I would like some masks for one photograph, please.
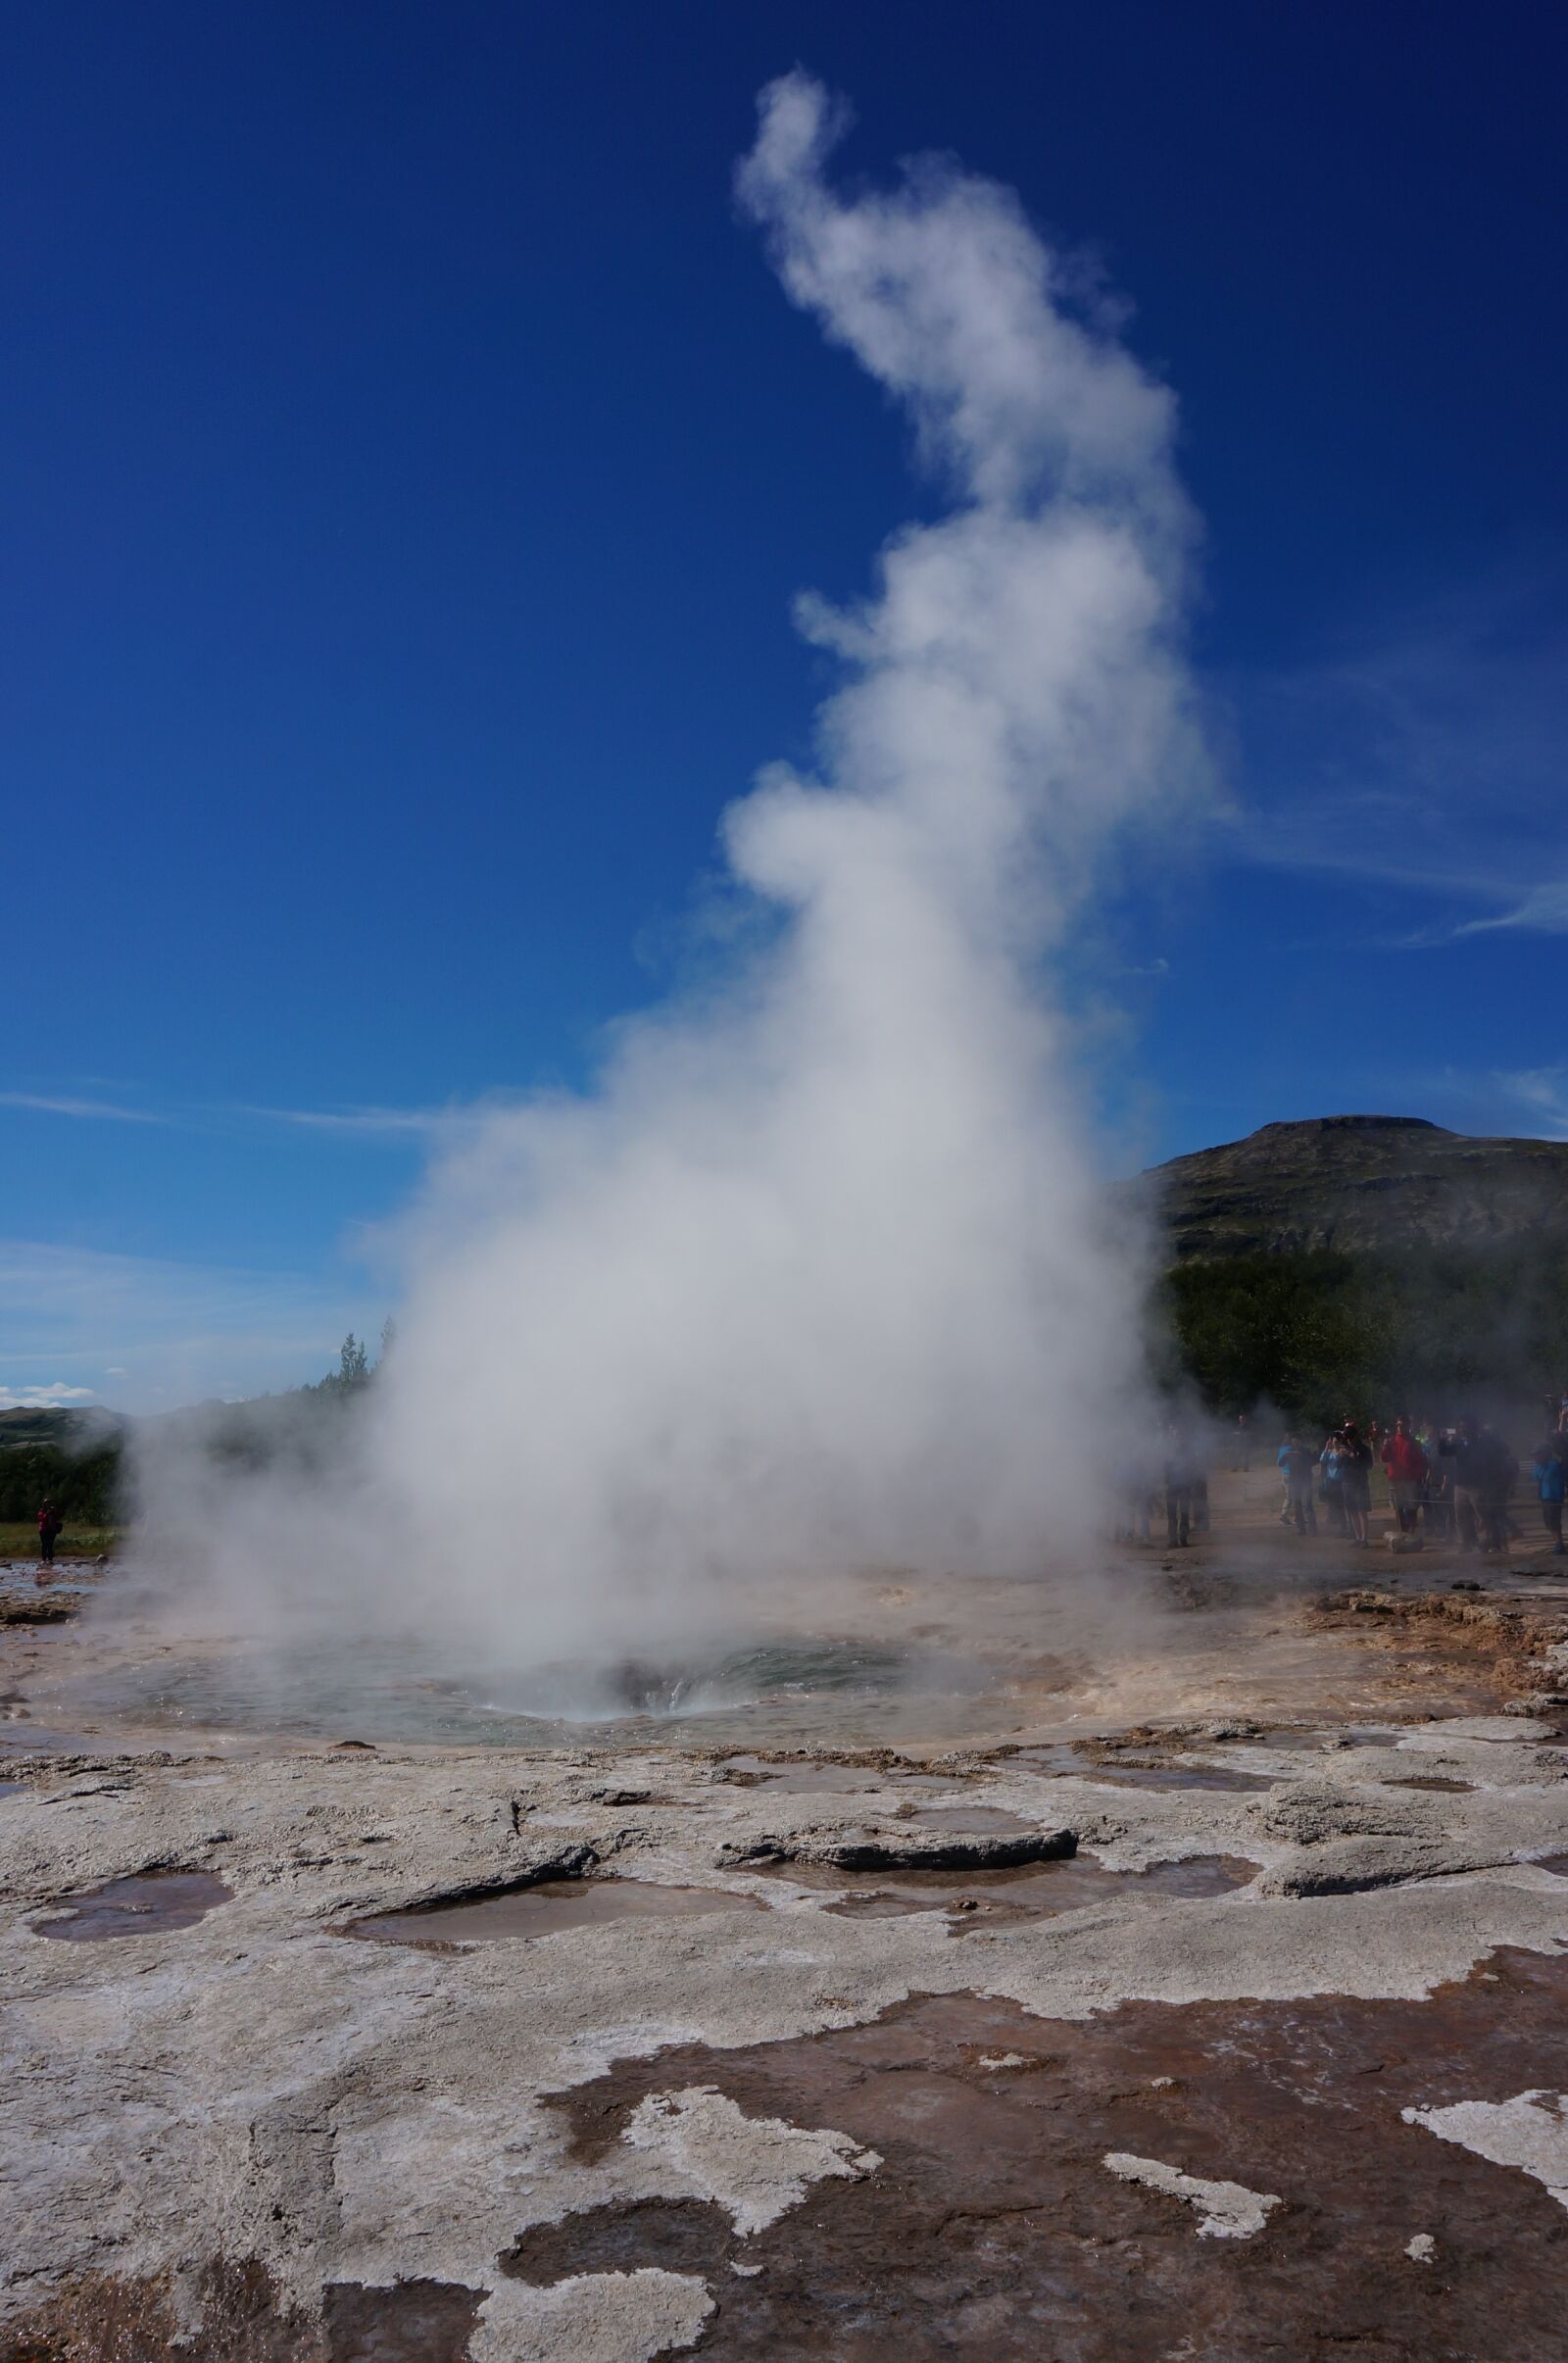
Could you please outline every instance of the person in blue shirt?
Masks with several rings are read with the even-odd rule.
[[[1548,1434],[1537,1449],[1533,1464],[1533,1474],[1538,1490],[1544,1525],[1552,1539],[1552,1555],[1564,1555],[1563,1523],[1565,1485],[1568,1472],[1564,1457],[1568,1454],[1568,1435],[1559,1429]]]
[[[1319,1457],[1319,1497],[1324,1506],[1326,1522],[1330,1532],[1343,1536],[1348,1533],[1344,1483],[1345,1466],[1342,1436],[1337,1431],[1329,1434]]]

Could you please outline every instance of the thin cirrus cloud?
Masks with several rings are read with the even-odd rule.
[[[1533,887],[1509,909],[1492,916],[1470,919],[1451,931],[1454,938],[1501,930],[1549,934],[1568,934],[1568,879]]]
[[[353,1107],[324,1109],[293,1109],[255,1106],[236,1107],[231,1113],[310,1131],[365,1138],[425,1138],[448,1132],[465,1120],[465,1111],[455,1108],[400,1108],[380,1107]]]
[[[1250,797],[1234,825],[1233,852],[1246,864],[1337,876],[1401,909],[1422,904],[1415,925],[1394,923],[1388,948],[1419,951],[1496,933],[1568,934],[1568,830],[1563,823],[1562,750],[1568,726],[1568,584],[1555,572],[1518,566],[1415,612],[1370,623],[1355,642],[1317,662],[1230,683]]]
[[[1497,1072],[1494,1082],[1509,1099],[1530,1109],[1538,1125],[1547,1129],[1548,1137],[1568,1139],[1568,1066],[1556,1066]]]
[[[167,1125],[176,1120],[159,1112],[119,1103],[50,1094],[39,1094],[17,1091],[0,1091],[0,1107],[74,1119],[116,1121],[151,1125]]]
[[[368,1140],[403,1140],[446,1135],[466,1120],[467,1111],[460,1108],[341,1107],[321,1109],[277,1108],[239,1102],[162,1109],[52,1092],[0,1091],[0,1108],[87,1122],[117,1122],[194,1132],[216,1132],[238,1121],[259,1122],[309,1132]]]

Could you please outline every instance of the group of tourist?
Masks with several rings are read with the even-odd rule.
[[[1299,1536],[1326,1534],[1366,1549],[1374,1504],[1374,1477],[1381,1472],[1398,1538],[1455,1543],[1465,1552],[1503,1556],[1520,1532],[1510,1508],[1521,1467],[1492,1422],[1467,1414],[1450,1426],[1400,1414],[1391,1426],[1348,1416],[1318,1442],[1299,1429],[1288,1431],[1275,1455],[1283,1486],[1279,1521]],[[1165,1426],[1158,1459],[1123,1469],[1121,1538],[1151,1542],[1152,1522],[1163,1510],[1168,1549],[1183,1549],[1209,1525],[1209,1462],[1213,1426],[1200,1417],[1171,1415]],[[1568,1484],[1568,1389],[1546,1400],[1541,1436],[1531,1459],[1531,1480],[1553,1555],[1565,1555],[1564,1509]],[[1251,1466],[1255,1436],[1245,1414],[1232,1430],[1230,1465],[1244,1475]]]
[[[1514,1454],[1491,1422],[1466,1415],[1451,1427],[1399,1415],[1391,1431],[1372,1419],[1364,1433],[1349,1416],[1316,1448],[1296,1431],[1287,1435],[1276,1455],[1285,1488],[1279,1521],[1304,1536],[1324,1530],[1364,1548],[1372,1505],[1371,1478],[1374,1459],[1382,1466],[1398,1534],[1456,1541],[1462,1551],[1503,1556],[1519,1531],[1510,1517],[1510,1502],[1520,1469]],[[1546,1423],[1532,1459],[1532,1478],[1554,1555],[1564,1555],[1563,1509],[1568,1464],[1568,1397],[1567,1393],[1546,1403]]]

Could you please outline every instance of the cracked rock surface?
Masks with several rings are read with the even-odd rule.
[[[1481,2350],[1433,2343],[1467,2212],[1507,2198],[1522,2241],[1563,2236],[1559,2020],[1568,1919],[1568,1754],[1542,1719],[1501,1714],[1415,1721],[1311,1752],[1243,1717],[1138,1751],[1172,1787],[1118,1783],[1111,1760],[1059,1769],[981,1747],[918,1760],[920,1812],[979,1807],[1023,1829],[920,1822],[895,1763],[859,1768],[853,1791],[728,1781],[679,1748],[546,1754],[315,1749],[248,1755],[17,1755],[0,1808],[4,2213],[0,2353],[107,2354],[78,2325],[120,2291],[122,2363],[187,2334],[214,2353],[637,2362],[663,2352],[1054,2355],[1098,2363],[1163,2354],[1350,2353],[1344,2323],[1381,2323],[1379,2356]],[[590,1921],[537,1937],[449,1940],[439,1909],[579,1880],[703,1891],[718,1909]],[[86,1890],[172,1873],[204,1873],[228,1893],[192,1922],[63,1944],[40,1926]],[[915,1909],[846,1916],[804,1874],[815,1864],[915,1881]],[[1254,1866],[1250,1883],[1191,1896],[1138,1886],[1152,1866],[1220,1857]],[[1317,2311],[1339,2344],[1248,2346],[1259,2321],[1297,2317],[1318,2275],[1340,2292]],[[1545,2355],[1550,2310],[1518,2268],[1510,2353]],[[958,1871],[1020,1908],[957,1933]],[[1092,1900],[1056,1908],[1050,1882],[1087,1864],[1110,1876]],[[417,1914],[412,1943],[361,1943],[354,1924],[388,1911]],[[215,2308],[247,2323],[248,2346],[213,2342]],[[1382,2187],[1428,2174],[1408,2222]],[[1227,1767],[1256,1787],[1179,1786]],[[1379,2279],[1397,2272],[1421,2294],[1387,2300]],[[1474,2280],[1475,2321],[1503,2302]]]

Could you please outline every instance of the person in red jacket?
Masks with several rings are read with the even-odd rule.
[[[1409,1420],[1402,1416],[1396,1419],[1394,1431],[1384,1439],[1380,1456],[1389,1482],[1393,1505],[1401,1533],[1411,1533],[1418,1523],[1424,1485],[1429,1465],[1427,1454],[1411,1433]]]
[[[52,1499],[48,1499],[40,1506],[37,1516],[41,1562],[46,1565],[53,1564],[56,1541],[62,1529],[63,1521]]]

